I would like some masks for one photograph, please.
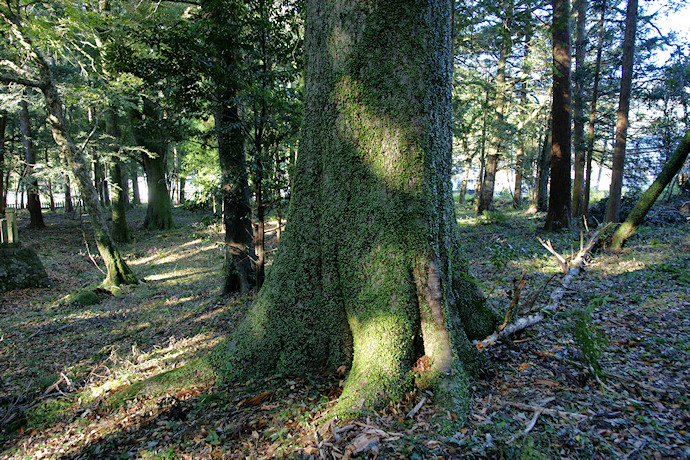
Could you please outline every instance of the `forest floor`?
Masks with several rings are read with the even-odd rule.
[[[53,283],[53,288],[18,290],[0,296],[0,458],[139,458],[150,459],[197,458],[595,458],[690,458],[690,223],[641,228],[623,252],[593,251],[585,270],[570,287],[558,311],[521,334],[486,349],[486,372],[474,380],[472,409],[466,421],[436,406],[431,391],[412,391],[406,399],[360,419],[325,425],[318,424],[339,393],[342,377],[328,374],[306,379],[283,375],[227,387],[216,384],[211,373],[201,373],[135,392],[114,402],[112,396],[147,378],[184,365],[208,353],[232,331],[251,301],[251,297],[221,298],[223,241],[220,224],[179,208],[174,211],[177,229],[161,232],[135,231],[135,242],[122,247],[131,267],[144,282],[110,295],[102,294],[93,304],[84,306],[64,299],[103,279],[93,260],[99,261],[85,217],[76,220],[63,214],[46,213],[47,229],[26,229],[28,216],[20,213],[20,239],[37,250]],[[543,217],[512,211],[497,212],[478,222],[466,211],[459,221],[473,271],[497,311],[505,312],[515,281],[525,272],[526,284],[520,299],[543,303],[558,283],[558,263],[536,240],[549,238],[559,253],[579,249],[580,233],[543,234]],[[127,215],[133,229],[140,226],[144,211],[138,208]]]

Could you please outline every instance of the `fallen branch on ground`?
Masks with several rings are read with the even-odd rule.
[[[557,287],[552,293],[548,303],[537,313],[517,319],[516,321],[500,330],[495,332],[484,340],[477,342],[476,346],[480,350],[488,346],[493,344],[501,338],[509,336],[541,321],[545,318],[545,314],[556,310],[560,304],[560,302],[574,279],[579,273],[587,255],[595,245],[599,237],[611,224],[608,224],[594,233],[585,246],[581,248],[577,254],[571,260],[567,260],[553,249],[550,243],[541,242],[549,251],[555,254],[558,261],[562,268],[567,271],[561,282],[561,286]]]

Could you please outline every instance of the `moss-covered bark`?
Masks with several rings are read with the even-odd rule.
[[[631,212],[614,234],[612,238],[611,248],[615,250],[620,249],[625,242],[629,239],[641,223],[660,195],[673,178],[683,166],[690,152],[690,132],[689,130],[667,162],[659,175],[648,189],[642,195]]]
[[[226,361],[228,378],[241,379],[278,372],[301,374],[346,365],[350,370],[337,410],[348,412],[373,407],[401,396],[413,382],[412,365],[423,353],[431,359],[432,371],[448,403],[459,409],[467,408],[468,382],[467,364],[475,361],[467,331],[479,336],[490,331],[495,323],[492,315],[484,309],[479,291],[467,272],[458,237],[451,192],[451,96],[450,1],[347,2],[311,0],[307,2],[306,45],[306,108],[287,227],[279,252],[254,305],[232,339]]]
[[[121,160],[117,157],[119,140],[121,133],[119,128],[117,107],[111,106],[106,110],[105,115],[106,132],[110,137],[111,148],[113,156],[110,160],[110,173],[112,184],[112,199],[111,203],[112,221],[112,237],[115,242],[121,243],[125,243],[131,240],[126,218],[126,192],[127,188],[123,179],[122,164]]]

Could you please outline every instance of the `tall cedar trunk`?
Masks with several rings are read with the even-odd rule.
[[[11,26],[14,33],[22,41],[39,73],[40,77],[38,86],[44,95],[50,128],[54,139],[60,148],[79,185],[81,195],[89,213],[97,247],[104,261],[107,271],[106,279],[102,282],[104,286],[138,283],[138,281],[120,254],[112,239],[105,219],[101,209],[97,192],[90,178],[89,167],[81,151],[77,148],[66,127],[62,104],[53,75],[45,59],[24,35],[19,25],[15,23]]]
[[[137,206],[141,205],[141,201],[139,188],[138,173],[139,168],[137,164],[135,164],[130,168],[130,172],[132,184],[132,206]]]
[[[515,187],[513,197],[513,209],[521,209],[522,205],[522,186],[525,167],[524,151],[525,142],[524,135],[520,133],[518,141],[515,163]],[[522,69],[525,75],[529,75],[529,59],[530,43],[532,35],[532,30],[530,26],[525,33],[525,49],[523,58]],[[527,107],[527,81],[521,83],[520,96],[520,100],[523,107]]]
[[[494,328],[493,316],[483,309],[480,295],[468,275],[456,227],[451,185],[451,63],[450,30],[451,2],[443,0],[388,2],[308,0],[306,7],[306,105],[288,224],[278,255],[251,310],[231,340],[227,362],[231,380],[271,374],[304,374],[346,365],[350,370],[335,411],[358,411],[402,396],[413,379],[412,365],[423,353],[430,360],[430,375],[439,379],[438,397],[463,412],[468,407],[469,385],[466,364],[476,353],[467,336],[479,337]]]
[[[222,178],[223,220],[224,220],[226,249],[225,258],[226,268],[224,288],[224,294],[248,292],[251,287],[250,278],[251,263],[250,256],[250,250],[252,242],[252,232],[250,215],[249,192],[246,163],[246,154],[238,107],[234,105],[229,107],[220,103],[214,114],[217,135],[219,156]],[[221,101],[226,100],[225,95],[219,94],[217,98]]]
[[[541,150],[537,162],[537,166],[535,182],[535,188],[531,208],[533,212],[544,212],[548,210],[548,188],[551,164],[551,143],[552,137],[551,120],[551,116],[549,115],[545,134],[541,146]]]
[[[551,168],[549,199],[549,205],[544,230],[551,231],[571,227],[572,212],[571,203],[571,89],[570,81],[571,75],[570,68],[571,64],[569,14],[570,9],[568,0],[552,0],[553,12],[553,25],[552,29],[553,49],[553,92],[552,115]]]
[[[605,222],[618,222],[620,211],[626,145],[628,124],[628,115],[631,95],[634,58],[634,50],[637,20],[638,0],[628,0],[623,48],[621,85],[616,125],[615,143],[613,153],[612,175],[607,209],[605,218]]]
[[[582,215],[587,216],[589,207],[591,187],[592,159],[593,155],[596,112],[602,55],[603,49],[604,22],[606,9],[606,5],[604,1],[601,6],[601,13],[598,25],[598,35],[597,54],[595,66],[593,87],[592,88],[592,98],[590,110],[586,156],[586,173],[582,211]]]
[[[506,27],[502,30],[498,64],[496,76],[496,90],[494,120],[492,128],[492,137],[488,154],[486,160],[480,195],[477,206],[477,214],[481,214],[486,210],[492,209],[495,184],[501,146],[505,133],[504,116],[506,100],[506,64],[512,48],[511,28],[512,12],[512,0],[507,0],[505,11],[506,18],[503,23]]]
[[[611,249],[620,249],[630,236],[634,233],[665,188],[673,179],[683,166],[690,152],[690,131],[688,131],[671,157],[666,163],[660,174],[653,183],[642,195],[636,205],[623,223],[613,235]]]
[[[33,174],[35,164],[36,160],[29,114],[28,109],[28,103],[24,100],[19,101],[20,110],[20,114],[19,118],[26,165],[25,181],[28,198],[28,207],[30,215],[30,228],[44,228],[45,224],[43,218],[39,192],[38,181]]]
[[[154,102],[144,96],[142,112],[133,111],[129,112],[137,122],[133,122],[136,142],[146,148],[151,154],[142,154],[142,158],[146,175],[148,194],[147,212],[142,227],[152,230],[165,230],[174,228],[174,223],[172,217],[172,208],[165,175],[167,159],[167,143],[160,133],[160,129],[156,124],[160,117],[159,111]]]
[[[121,243],[129,242],[131,238],[129,232],[126,217],[126,204],[124,195],[125,189],[123,185],[122,164],[120,159],[117,155],[119,148],[119,140],[121,135],[118,120],[117,107],[109,106],[105,113],[106,134],[110,136],[111,148],[113,155],[110,161],[110,174],[112,182],[112,203],[111,208],[113,225],[112,228],[112,236],[114,241]]]
[[[6,198],[4,178],[5,176],[4,166],[5,156],[5,135],[7,123],[7,117],[6,113],[0,111],[0,216],[4,215],[4,212],[6,204]]]
[[[585,59],[585,25],[587,6],[587,0],[577,0],[577,29],[576,33],[575,58],[576,69],[573,80],[574,85],[573,98],[573,136],[574,160],[574,171],[575,171],[572,194],[573,218],[582,215],[585,162],[584,126],[583,109],[583,81],[585,77],[584,63]]]

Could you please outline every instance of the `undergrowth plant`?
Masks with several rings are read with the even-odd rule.
[[[575,313],[575,321],[572,327],[572,331],[576,344],[582,353],[584,359],[597,377],[603,377],[603,371],[600,362],[602,355],[602,349],[609,344],[606,339],[592,322],[592,314],[596,305],[596,302],[590,302],[585,310],[577,310]]]

